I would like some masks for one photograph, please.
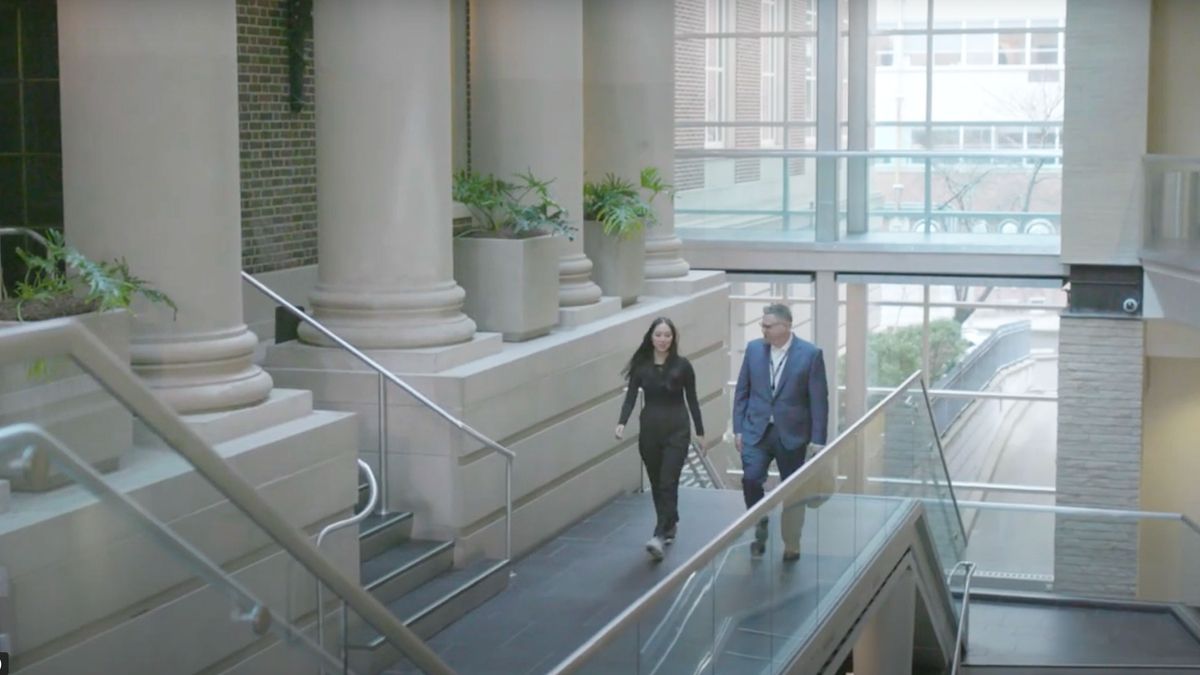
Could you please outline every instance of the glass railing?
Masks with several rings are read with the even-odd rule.
[[[676,149],[675,225],[681,236],[699,239],[761,240],[895,244],[993,245],[1012,248],[1016,252],[1058,252],[1061,227],[1061,153],[1057,151],[857,151]]]
[[[1104,599],[1175,603],[1200,607],[1200,527],[1182,514],[1022,503],[962,501],[963,518],[970,524],[971,541],[965,557],[976,563],[975,588],[1002,591],[1025,591]]]
[[[1145,200],[1146,206],[1142,256],[1144,260],[1168,264],[1191,270],[1200,270],[1200,157],[1152,155],[1145,158]]]
[[[358,585],[359,549],[355,527],[330,532],[319,550],[313,545],[320,529],[349,515],[357,501],[356,446],[298,440],[286,425],[256,431],[253,447],[237,440],[211,446],[145,387],[97,338],[74,322],[53,320],[0,332],[0,476],[14,488],[7,511],[0,513],[0,566],[6,570],[11,590],[11,649],[15,672],[130,672],[202,672],[370,672],[381,655],[344,650],[341,608],[347,605],[346,630],[367,625],[385,636],[393,661],[406,653],[428,672],[451,673],[426,646]],[[321,412],[329,434],[352,428],[351,415]],[[324,645],[317,638],[317,615],[325,616]]]
[[[673,572],[551,672],[609,673],[614,672],[782,672],[849,591],[873,558],[900,526],[914,501],[922,504],[943,572],[949,571],[962,556],[966,540],[932,423],[927,398],[917,373],[689,560]],[[768,519],[765,553],[756,556],[751,547],[761,517]],[[783,554],[798,549],[798,560]]]

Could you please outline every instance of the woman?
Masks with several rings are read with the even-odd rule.
[[[648,475],[657,516],[657,523],[652,537],[646,544],[647,551],[656,562],[664,557],[664,545],[672,543],[676,535],[678,484],[690,441],[688,409],[698,437],[703,438],[703,425],[695,385],[695,373],[689,361],[678,354],[678,335],[673,323],[665,316],[653,320],[641,343],[622,372],[629,384],[615,434],[618,439],[623,438],[624,427],[634,407],[639,388],[646,393],[640,419],[639,451]]]

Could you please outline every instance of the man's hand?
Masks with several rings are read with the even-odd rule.
[[[619,440],[623,439],[623,434],[625,425],[620,424],[616,426],[614,434],[615,438]]]
[[[735,434],[735,446],[738,452],[741,453],[743,449],[743,442],[741,434]]]
[[[826,447],[822,444],[810,443],[809,446],[808,457],[813,457]]]

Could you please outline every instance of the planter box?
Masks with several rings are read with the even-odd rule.
[[[507,239],[474,237],[454,239],[454,277],[465,291],[464,312],[476,322],[478,330],[501,333],[504,341],[519,342],[547,334],[558,322],[559,263],[560,247],[556,238],[548,235],[523,239]]]
[[[628,238],[617,237],[604,234],[602,224],[597,221],[584,221],[584,251],[593,264],[592,279],[601,287],[603,295],[621,297],[622,306],[633,304],[642,291],[644,279],[644,261],[645,255],[644,230]]]
[[[38,424],[99,470],[105,472],[117,469],[121,455],[132,447],[132,415],[90,375],[68,358],[52,358],[35,368],[34,362],[16,362],[0,365],[0,427],[22,421]],[[9,466],[12,455],[0,463],[0,479],[9,480],[14,491],[36,492],[52,489],[73,482],[53,466],[44,450],[32,449],[27,471],[17,471]],[[120,360],[129,361],[130,317],[125,309],[74,317],[97,336]],[[16,323],[0,322],[0,331]]]

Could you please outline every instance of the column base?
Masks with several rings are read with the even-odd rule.
[[[559,306],[564,308],[590,305],[600,301],[602,294],[601,288],[590,279],[594,264],[583,252],[564,256],[559,261]]]
[[[257,405],[236,410],[186,415],[184,419],[199,435],[211,444],[222,443],[270,427],[286,423],[313,412],[312,391],[292,389],[274,388],[266,399]]]
[[[621,298],[613,296],[603,296],[599,301],[589,305],[578,307],[560,307],[558,329],[572,329],[617,314],[622,308]]]
[[[645,277],[647,282],[654,279],[682,277],[688,274],[690,268],[687,262],[681,258],[679,254],[682,246],[682,241],[672,233],[665,236],[647,236],[645,244]]]
[[[360,349],[408,349],[451,345],[469,341],[475,333],[476,325],[462,310],[465,291],[452,281],[430,287],[401,291],[375,291],[365,288],[338,287],[319,283],[311,297],[314,317],[340,337]],[[333,342],[307,324],[300,324],[299,338],[306,343],[321,346],[334,346]]]
[[[272,381],[269,375],[252,362],[258,338],[243,325],[228,330],[204,334],[176,334],[135,336],[130,346],[131,367],[156,393],[181,414],[202,413],[234,409],[254,405],[266,399],[272,390]]]

